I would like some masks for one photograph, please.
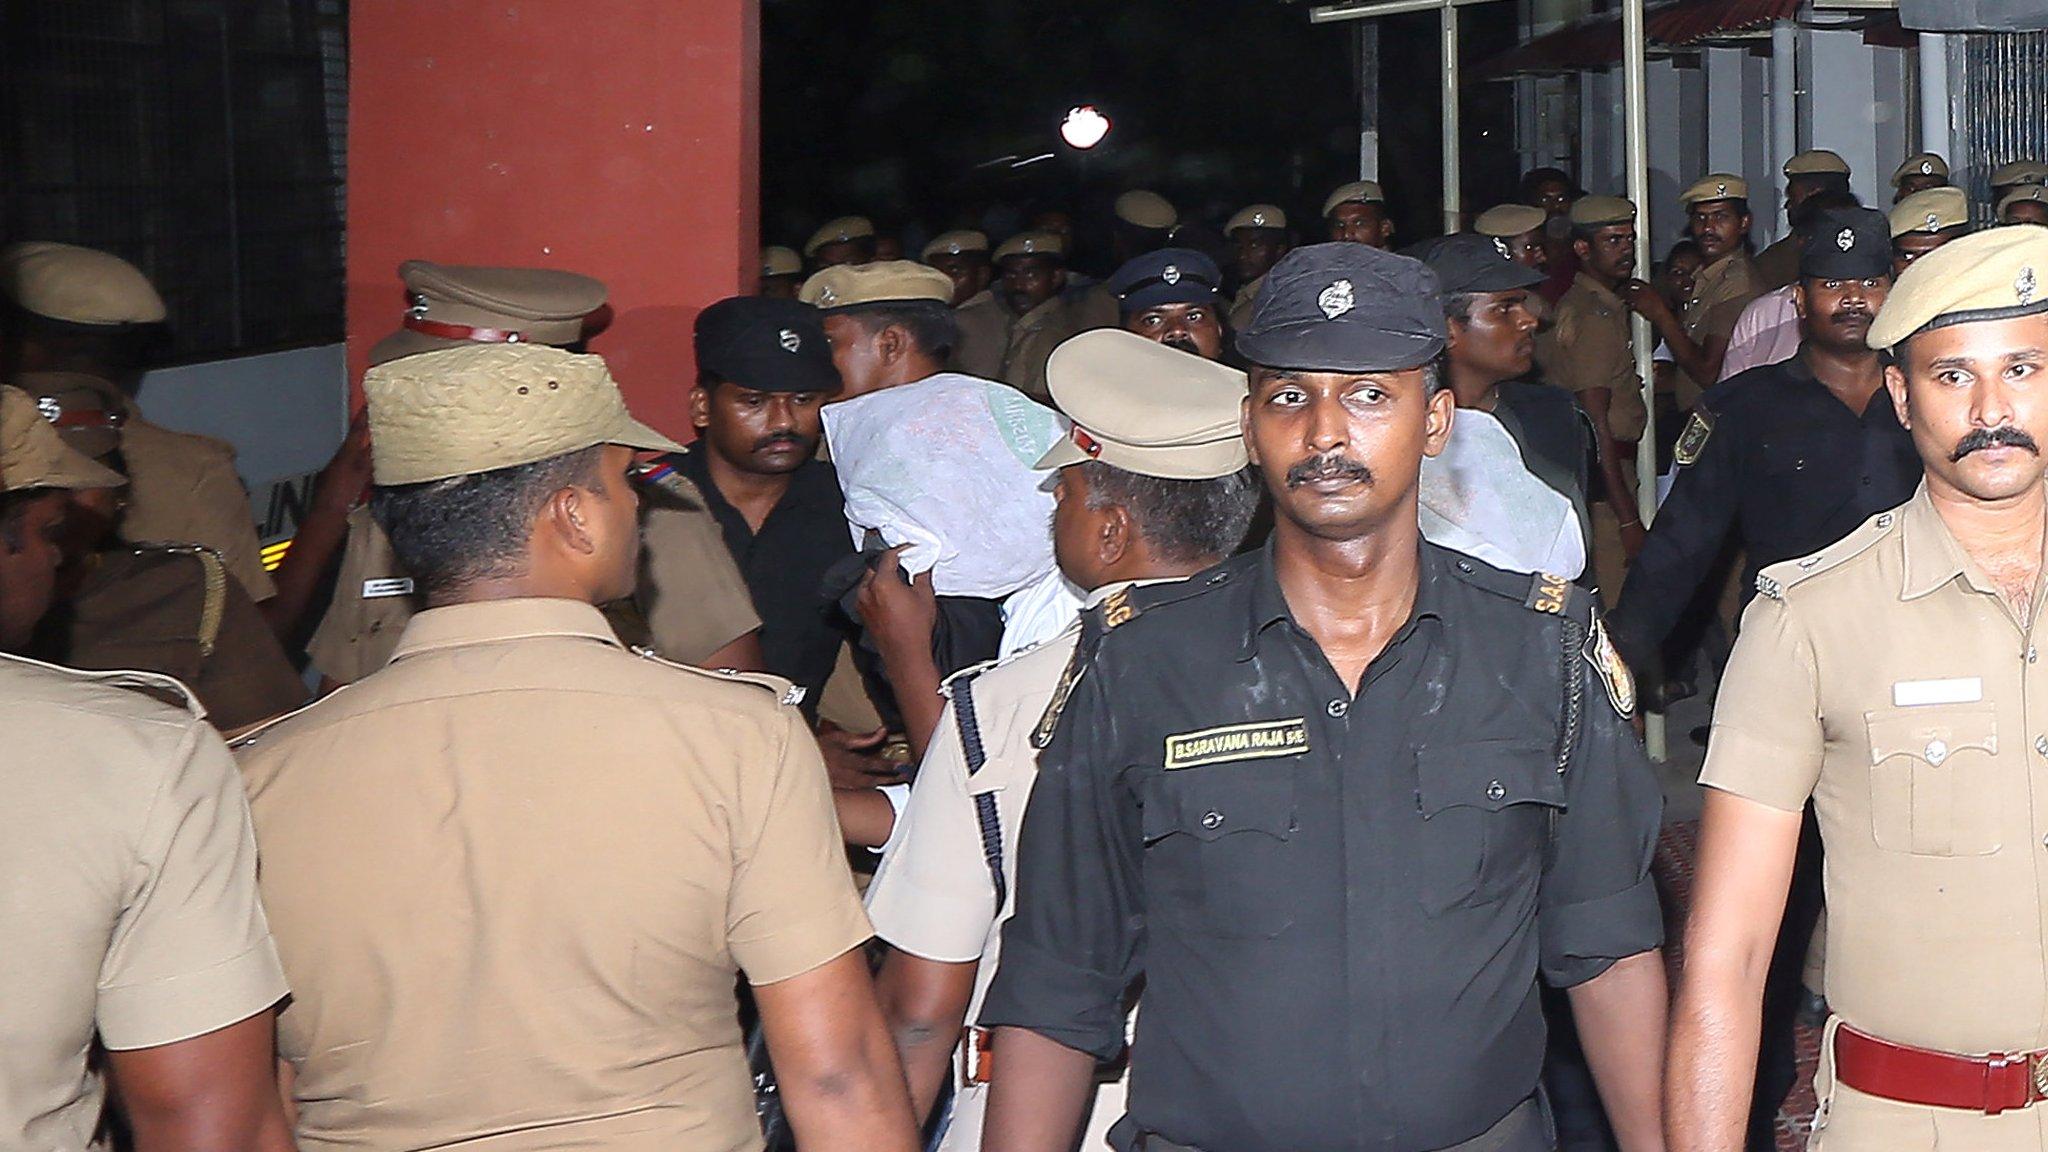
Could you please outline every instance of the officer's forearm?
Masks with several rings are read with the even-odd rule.
[[[908,1079],[914,1115],[921,1120],[928,1116],[951,1069],[953,1049],[959,1041],[978,966],[977,962],[951,963],[929,960],[892,948],[887,954],[876,977],[877,994]]]
[[[1622,1152],[1659,1152],[1663,1147],[1660,1092],[1668,998],[1661,950],[1653,950],[1620,960],[1599,976],[1568,990],[1578,1033],[1610,1123]]]
[[[800,1148],[859,1148],[881,1152],[912,1152],[918,1145],[904,1079],[872,988],[863,950],[856,947],[822,966],[787,980],[756,986],[755,996],[785,1106]]]
[[[277,594],[257,604],[266,622],[288,651],[297,647],[307,629],[307,618],[316,596],[344,548],[348,534],[348,507],[327,502],[315,502],[298,528],[284,557],[272,575]]]
[[[1094,1057],[1024,1028],[1003,1027],[995,1029],[994,1051],[996,1059],[981,1145],[983,1152],[1067,1152],[1076,1143],[1092,1094],[1095,1063]]]

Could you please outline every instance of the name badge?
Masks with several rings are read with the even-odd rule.
[[[1969,703],[1981,701],[1983,697],[1981,677],[1896,682],[1893,687],[1893,703],[1897,707]]]
[[[410,578],[384,578],[364,580],[362,587],[362,599],[377,599],[411,595],[414,591],[414,581]]]
[[[1183,734],[1170,735],[1166,738],[1164,769],[1174,770],[1210,764],[1303,754],[1310,749],[1304,718],[1296,718],[1217,727]]]

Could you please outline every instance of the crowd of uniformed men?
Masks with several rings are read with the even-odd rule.
[[[1542,168],[1465,231],[1399,253],[1381,186],[1345,184],[1311,221],[1256,203],[1207,233],[1148,190],[1115,201],[1113,273],[1090,280],[1062,211],[1004,239],[954,230],[895,260],[869,220],[849,215],[761,258],[759,292],[702,309],[687,448],[632,418],[601,357],[580,351],[606,285],[576,272],[406,263],[351,426],[278,569],[266,572],[229,447],[152,423],[135,399],[165,307],[147,278],[116,256],[56,243],[13,244],[0,267],[0,1147],[714,1149],[843,1148],[1250,1150],[1771,1147],[1798,1010],[1824,1013],[1816,1148],[2048,1148],[2048,672],[2037,671],[2048,439],[2048,164],[2006,164],[1983,227],[1937,155],[1902,164],[1888,211],[1859,206],[1840,156],[1813,150],[1783,164],[1790,233],[1757,255],[1745,181],[1710,173],[1683,192],[1689,234],[1646,282],[1635,267],[1637,206]],[[1707,743],[1698,870],[1673,990],[1653,862],[1664,796],[1637,738],[1638,708],[1680,698],[1725,659]],[[955,412],[962,396],[997,430],[978,466],[916,476],[862,467],[861,491],[906,518],[853,513],[860,411]],[[918,507],[996,526],[996,459],[1037,427],[1023,499],[1052,510],[1020,537],[939,539]],[[1051,598],[937,587],[931,554],[1050,555]],[[1550,571],[1484,510],[1534,493],[1560,514]],[[1662,503],[1646,529],[1635,470],[1655,402]],[[1656,343],[1651,389],[1637,375],[1635,316]],[[1507,470],[1475,466],[1488,437],[1512,446]]]

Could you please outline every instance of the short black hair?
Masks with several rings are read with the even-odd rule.
[[[1537,167],[1525,173],[1521,179],[1519,190],[1524,203],[1533,204],[1538,197],[1537,192],[1542,184],[1554,182],[1563,184],[1567,191],[1567,195],[1574,198],[1583,194],[1578,188],[1575,180],[1567,173],[1557,167]]]
[[[1823,213],[1861,207],[1860,199],[1845,186],[1841,188],[1816,192],[1805,199],[1788,215],[1788,222],[1792,228],[1803,231],[1812,225]]]
[[[1469,322],[1473,305],[1482,297],[1491,294],[1476,292],[1449,292],[1442,295],[1442,303],[1446,321]]]
[[[958,343],[959,333],[957,320],[949,303],[932,300],[874,302],[850,306],[834,312],[855,320],[870,335],[890,326],[902,327],[923,353],[944,360]]]
[[[1664,262],[1668,266],[1671,261],[1681,255],[1703,256],[1697,242],[1689,237],[1683,237],[1673,243],[1667,253]]]
[[[1814,172],[1795,174],[1787,177],[1788,186],[1806,185],[1814,188],[1814,195],[1836,192],[1851,192],[1851,179],[1849,173],[1837,172]]]
[[[596,479],[605,446],[601,444],[531,463],[421,483],[372,488],[371,513],[390,538],[394,555],[430,602],[479,579],[519,574],[535,516],[552,495],[565,487],[580,486],[602,493]]]
[[[1260,484],[1249,467],[1216,479],[1191,480],[1162,478],[1119,469],[1095,460],[1078,463],[1088,481],[1087,506],[1094,509],[1115,506],[1125,509],[1148,546],[1163,560],[1181,564],[1219,561],[1235,553],[1247,535],[1260,499]]]
[[[134,325],[85,325],[51,319],[29,311],[10,301],[0,302],[0,333],[9,338],[1,342],[9,345],[32,340],[39,348],[46,366],[54,370],[79,372],[119,383],[140,371],[164,340],[166,331],[162,324]]]
[[[1703,198],[1686,205],[1686,216],[1689,218],[1693,210],[1703,204],[1718,202],[1727,202],[1737,214],[1745,216],[1752,215],[1750,204],[1746,197],[1729,197],[1720,197]]]

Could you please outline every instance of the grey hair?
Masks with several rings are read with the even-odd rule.
[[[1088,508],[1121,507],[1128,513],[1148,546],[1162,559],[1177,563],[1215,562],[1234,554],[1244,541],[1258,505],[1261,488],[1256,477],[1248,467],[1215,479],[1189,480],[1160,478],[1128,471],[1092,460],[1078,464],[1086,477]]]

